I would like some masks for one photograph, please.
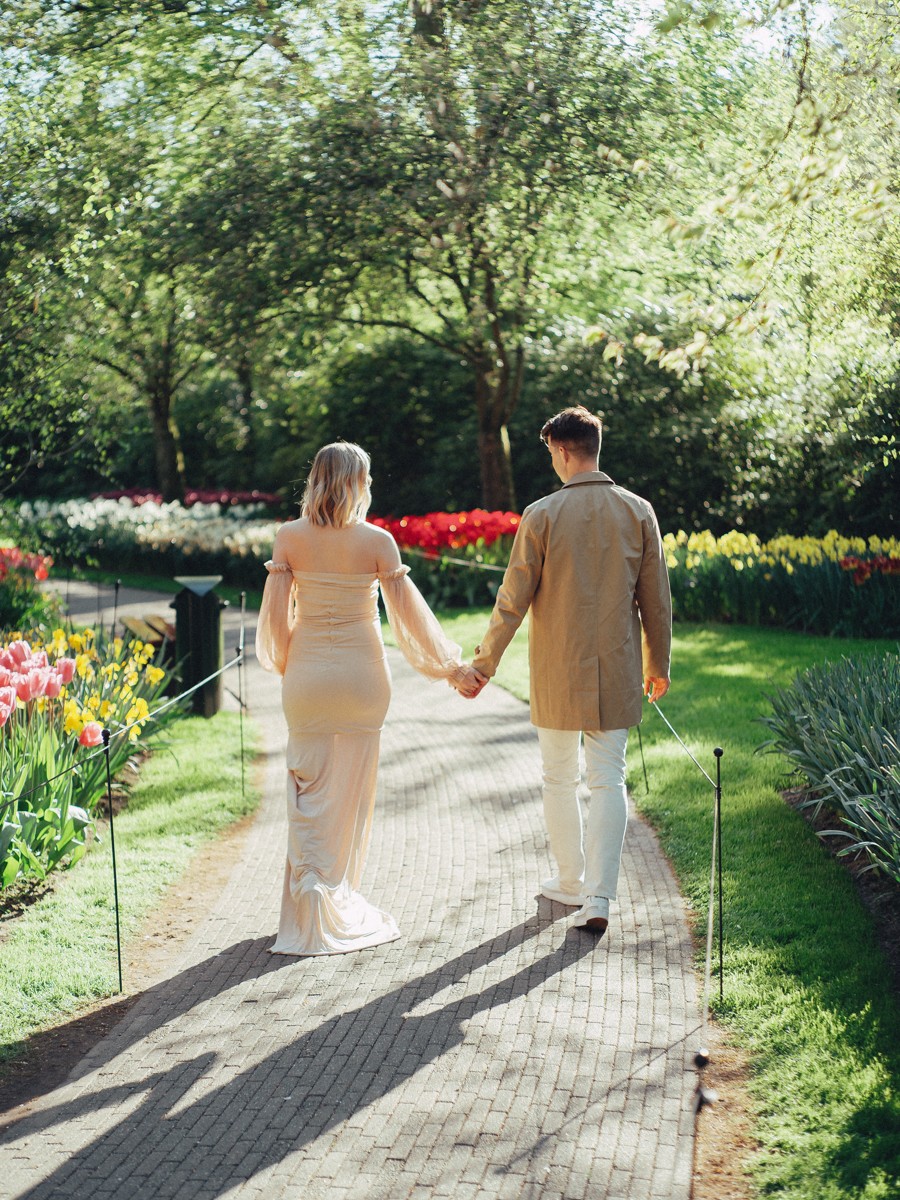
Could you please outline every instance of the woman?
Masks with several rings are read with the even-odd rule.
[[[380,733],[390,698],[390,675],[382,640],[377,599],[380,584],[393,634],[408,661],[426,677],[446,680],[467,696],[478,691],[476,674],[461,664],[460,648],[449,642],[409,576],[392,535],[364,521],[371,499],[368,454],[352,442],[323,446],[314,459],[304,494],[300,519],[283,525],[277,534],[259,618],[256,651],[262,666],[283,675],[282,702],[288,725],[288,853],[279,930],[272,952],[296,955],[336,954],[377,945],[401,936],[392,917],[369,904],[357,891],[367,852],[376,787]]]

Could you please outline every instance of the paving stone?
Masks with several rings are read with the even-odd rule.
[[[83,1200],[114,1195],[117,1200],[256,1200],[395,1200],[448,1197],[476,1200],[689,1200],[694,1130],[692,1053],[700,1019],[690,936],[676,884],[649,828],[629,818],[619,899],[603,940],[567,927],[569,911],[538,896],[539,881],[551,873],[541,808],[539,753],[525,706],[493,686],[472,703],[415,676],[395,651],[389,651],[395,694],[384,732],[373,835],[363,890],[397,918],[403,940],[355,955],[307,960],[267,954],[276,927],[284,857],[284,729],[277,681],[249,661],[244,680],[264,744],[263,802],[222,894],[174,963],[56,1090],[17,1112],[0,1137],[5,1184],[12,1200]],[[122,593],[118,612],[142,613],[169,600]],[[225,613],[227,660],[237,640],[236,613]],[[96,617],[96,589],[72,593]]]

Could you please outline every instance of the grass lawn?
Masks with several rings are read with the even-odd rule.
[[[125,809],[114,819],[123,943],[133,936],[171,883],[184,873],[195,851],[217,833],[255,807],[258,798],[248,780],[246,800],[242,800],[238,714],[222,713],[209,720],[195,716],[172,723],[155,742],[153,755],[145,761]],[[20,1054],[27,1036],[63,1020],[97,999],[112,995],[118,991],[110,842],[104,822],[100,840],[73,870],[56,876],[55,888],[15,919],[4,938],[0,958],[0,1063]],[[244,723],[248,765],[254,753],[252,725]]]
[[[760,1194],[809,1200],[880,1200],[900,1196],[900,1009],[868,917],[845,870],[831,858],[804,820],[779,798],[786,764],[776,756],[755,753],[767,733],[754,719],[767,711],[766,694],[807,666],[844,655],[858,657],[897,647],[894,643],[820,638],[755,628],[677,626],[673,652],[673,685],[661,708],[706,770],[715,778],[713,747],[722,746],[725,949],[724,1004],[719,1004],[717,979],[712,996],[719,1019],[750,1053],[757,1136],[762,1148],[753,1165],[753,1178]],[[697,917],[698,942],[705,938],[714,791],[648,705],[642,731],[651,791],[646,795],[636,736],[629,744],[629,783],[637,805],[654,825]],[[497,682],[527,700],[527,642],[522,630],[503,659]],[[442,624],[469,655],[485,629],[488,611],[442,614]]]

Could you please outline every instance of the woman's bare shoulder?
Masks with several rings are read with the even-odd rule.
[[[276,537],[282,540],[289,540],[301,533],[310,525],[307,517],[300,517],[293,520],[286,521],[279,525],[276,535]]]
[[[400,553],[393,535],[387,530],[369,523],[366,523],[359,528],[363,531],[368,544],[376,553],[379,572],[393,569],[400,564]]]

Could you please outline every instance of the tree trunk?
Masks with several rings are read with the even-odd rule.
[[[482,356],[475,362],[475,392],[478,417],[478,446],[483,506],[489,510],[517,511],[507,422],[515,409],[521,392],[523,358],[520,350],[514,357],[514,369],[497,371],[487,356]]]
[[[184,464],[179,444],[177,430],[171,418],[172,396],[168,388],[154,388],[149,395],[149,403],[153,431],[154,453],[157,481],[164,503],[175,500],[183,502],[185,494]]]
[[[508,432],[506,424],[495,427],[479,427],[478,444],[481,477],[482,503],[487,510],[515,511],[516,506]]]
[[[236,367],[236,375],[241,397],[241,415],[245,425],[245,436],[243,442],[243,458],[244,482],[247,487],[252,488],[260,486],[256,481],[258,473],[256,428],[253,416],[254,392],[254,377],[252,365],[247,354],[241,352]],[[220,483],[227,482],[221,479]]]

